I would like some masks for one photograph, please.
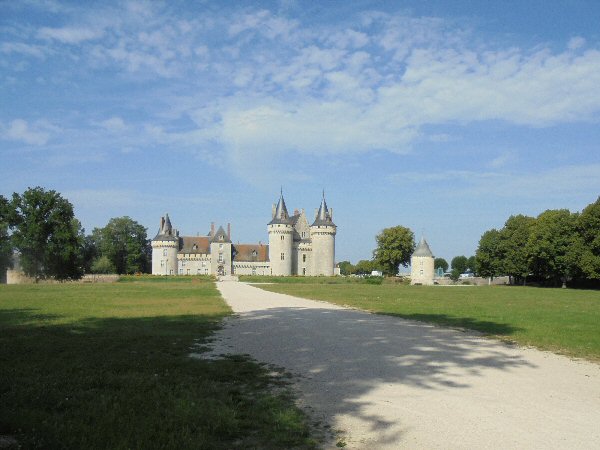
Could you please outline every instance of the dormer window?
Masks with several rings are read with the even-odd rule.
[[[219,238],[220,241],[223,241],[224,240],[224,236],[222,235],[220,235]]]
[[[192,250],[196,251],[198,247],[197,244],[194,244],[192,248]]]

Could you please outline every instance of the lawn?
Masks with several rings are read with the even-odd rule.
[[[489,336],[571,356],[600,362],[600,293],[596,291],[524,287],[484,286],[480,287],[466,286],[445,287],[405,286],[398,284],[373,285],[356,283],[323,284],[319,279],[316,283],[279,283],[259,286],[267,290],[345,305],[369,311],[448,326],[477,330]]]
[[[191,348],[206,342],[225,316],[231,313],[210,279],[187,277],[185,281],[151,282],[130,279],[123,283],[82,285],[78,284],[0,286],[0,436],[12,436],[22,448],[65,449],[119,449],[172,448],[176,449],[265,448],[313,448],[315,444],[310,435],[306,417],[295,406],[287,387],[270,375],[270,369],[242,357],[211,361],[189,358]]]

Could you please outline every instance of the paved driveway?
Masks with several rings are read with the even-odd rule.
[[[231,353],[249,354],[257,360],[283,367],[298,376],[295,385],[303,405],[310,406],[313,414],[326,420],[336,429],[342,430],[350,449],[438,449],[552,449],[600,449],[600,366],[530,349],[513,347],[468,333],[390,317],[370,314],[332,305],[269,292],[238,282],[220,282],[217,286],[236,314],[216,336],[212,354]]]

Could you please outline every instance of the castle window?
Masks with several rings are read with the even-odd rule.
[[[303,275],[306,275],[306,268],[303,268],[302,271]]]
[[[192,250],[196,251],[198,247],[197,248],[197,244],[194,244],[192,248]]]
[[[281,239],[282,240],[284,240],[284,236],[282,234]]]
[[[223,244],[219,244],[219,249],[222,250],[223,248]]]
[[[223,261],[223,253],[219,253],[218,260],[218,262],[222,263]]]
[[[302,261],[305,262],[306,262],[306,254],[303,254],[302,257]]]
[[[281,259],[282,261],[285,260],[285,254],[283,253],[281,253]]]
[[[190,269],[187,269],[187,275],[190,275]]]
[[[205,267],[206,266],[206,262],[204,261],[202,261],[202,267]]]
[[[164,249],[163,252],[163,256],[167,256],[167,249]]]
[[[181,267],[179,270],[179,274],[182,275],[183,274],[183,270]]]
[[[253,267],[252,270],[252,275],[256,275],[256,268]]]
[[[160,263],[161,267],[164,267],[164,260],[161,260],[161,265]]]
[[[421,276],[424,275],[424,272],[422,268],[420,271],[420,274]]]

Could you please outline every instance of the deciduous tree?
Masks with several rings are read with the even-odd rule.
[[[518,283],[525,283],[527,275],[531,272],[527,250],[527,245],[536,219],[523,215],[515,215],[510,217],[505,223],[504,227],[500,230],[499,255],[501,259],[501,266],[504,274],[510,276],[512,280]]]
[[[452,259],[451,261],[451,265],[452,269],[458,271],[459,275],[461,273],[467,272],[466,271],[468,267],[468,259],[466,256],[460,255],[462,256],[457,256]]]
[[[20,254],[20,263],[24,272],[37,280],[41,278],[52,277],[60,280],[80,278],[82,274],[81,253],[83,242],[83,231],[79,222],[74,216],[72,204],[54,190],[47,191],[40,187],[30,188],[21,195],[14,193],[11,201],[10,220],[10,226],[13,232],[12,237],[12,243]]]
[[[415,248],[414,233],[408,228],[400,226],[383,229],[382,232],[376,236],[377,246],[374,252],[374,259],[386,275],[396,275],[400,265],[407,267],[410,262],[410,258]]]
[[[434,267],[435,269],[442,268],[442,269],[445,273],[448,269],[449,265],[447,261],[443,258],[439,257],[434,259]]]
[[[502,273],[502,255],[500,251],[500,231],[493,229],[484,233],[480,239],[475,258],[476,273],[477,272],[479,276],[494,278]]]
[[[583,249],[580,262],[580,267],[583,273],[587,278],[594,279],[600,279],[600,196],[595,202],[587,206],[578,217],[577,223],[577,227],[583,241]]]
[[[7,269],[11,267],[12,250],[12,246],[9,231],[9,219],[10,203],[6,198],[0,195],[0,279],[2,279]]]
[[[93,229],[93,237],[99,251],[100,256],[105,256],[113,264],[115,269],[118,274],[131,274],[139,272],[147,272],[149,264],[148,257],[149,253],[148,249],[149,245],[147,238],[147,234],[146,228],[129,217],[125,216],[124,217],[112,218],[105,227]]]
[[[579,274],[580,268],[579,264],[583,250],[583,241],[577,230],[577,214],[571,214],[566,208],[561,210],[547,210],[538,216],[533,227],[527,243],[526,250],[529,257],[529,263],[532,270],[538,276],[562,282],[564,288],[567,281]]]

